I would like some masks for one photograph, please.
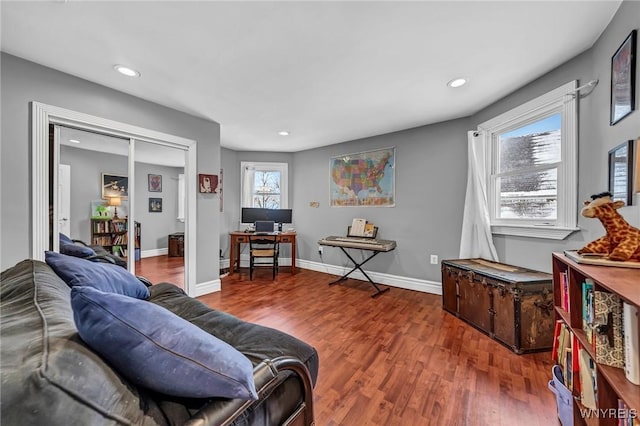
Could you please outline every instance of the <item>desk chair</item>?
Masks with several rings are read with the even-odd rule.
[[[250,280],[253,280],[253,273],[255,268],[264,267],[272,267],[272,279],[274,279],[278,270],[279,242],[276,235],[249,235],[250,253]]]

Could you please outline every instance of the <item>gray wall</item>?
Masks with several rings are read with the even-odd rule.
[[[294,155],[291,153],[234,151],[226,148],[221,148],[221,166],[223,170],[223,208],[220,235],[220,247],[224,258],[228,259],[229,255],[229,232],[239,230],[240,223],[241,183],[241,176],[240,163],[244,161],[251,162],[279,162],[288,164],[289,181],[288,196],[289,208],[293,208],[293,204],[295,181],[293,177],[294,169]],[[288,245],[284,245],[281,249],[283,256],[287,256]],[[293,219],[295,227],[296,217],[294,208],[293,215]]]
[[[439,265],[430,265],[428,256],[435,253],[442,259],[458,257],[467,172],[467,130],[473,130],[481,123],[574,79],[583,84],[594,78],[601,80],[593,93],[579,102],[579,203],[590,195],[607,189],[607,151],[620,143],[640,136],[640,111],[636,111],[614,126],[609,126],[610,66],[611,56],[631,31],[640,26],[640,2],[625,1],[609,26],[592,48],[554,70],[468,118],[456,120],[296,153],[292,156],[295,169],[290,175],[294,195],[290,201],[298,234],[298,259],[320,261],[317,251],[317,240],[328,235],[344,234],[353,217],[364,217],[380,227],[379,237],[397,240],[398,249],[367,264],[369,270],[440,282]],[[335,155],[396,146],[396,208],[329,208],[329,159]],[[551,252],[577,248],[605,233],[598,221],[579,217],[580,231],[561,241],[519,237],[494,236],[501,261],[544,271],[551,271]],[[246,153],[223,150],[222,155],[225,171],[225,223],[227,231],[237,228],[239,198],[233,197],[234,206],[229,206],[230,192],[240,193],[239,162],[244,160],[265,161],[259,153]],[[636,194],[634,206],[622,208],[621,213],[633,225],[640,226],[640,198]],[[339,250],[326,250],[323,259],[327,264],[348,265]],[[308,206],[311,201],[319,201],[319,209]],[[228,239],[225,233],[221,238],[221,244]],[[640,89],[636,88],[636,98],[640,98]],[[231,177],[225,170],[233,170]],[[282,153],[278,158],[286,158]]]
[[[91,239],[91,202],[101,200],[101,186],[102,172],[114,174],[121,176],[127,176],[128,170],[128,159],[123,156],[104,153],[67,146],[60,146],[60,163],[69,165],[71,174],[70,187],[70,237],[90,243]],[[121,208],[118,216],[123,217]]]
[[[316,261],[321,260],[317,252],[317,240],[330,235],[345,235],[353,217],[365,218],[379,227],[378,238],[396,240],[398,246],[395,251],[377,257],[367,264],[367,269],[400,276],[439,281],[440,272],[439,265],[431,265],[428,259],[432,253],[442,258],[456,258],[458,253],[466,183],[466,131],[469,127],[468,119],[461,119],[363,139],[296,153],[294,157],[296,168],[293,178],[295,182],[293,202],[294,221],[298,235],[298,258]],[[355,207],[329,207],[329,165],[331,156],[396,146],[395,170],[396,206],[387,208]],[[350,266],[340,250],[326,248],[322,260],[328,264]],[[311,207],[309,203],[316,201],[321,205],[317,208]]]
[[[183,172],[183,168],[170,167],[136,162],[136,219],[141,225],[141,247],[142,251],[164,248],[168,248],[168,235],[175,232],[184,231],[184,224],[177,220],[178,212],[178,175]],[[162,192],[148,192],[148,174],[162,175]],[[149,212],[148,198],[162,198],[162,212]]]
[[[136,162],[136,221],[141,224],[141,250],[152,250],[168,247],[168,234],[184,230],[184,224],[177,220],[178,206],[178,175],[184,169]],[[90,203],[101,199],[101,173],[106,172],[127,176],[128,162],[127,157],[61,145],[60,162],[71,166],[71,218],[70,235],[74,238],[89,242],[91,238],[90,220],[91,216]],[[162,192],[148,192],[148,174],[157,174],[163,177]],[[153,213],[148,211],[148,197],[163,198],[163,212]],[[123,217],[125,209],[119,208],[119,216]],[[130,200],[122,201],[128,205]]]
[[[2,53],[0,78],[2,126],[1,165],[1,188],[2,216],[0,220],[1,248],[0,268],[4,269],[23,259],[31,257],[31,191],[30,102],[36,101],[190,139],[197,140],[197,171],[219,170],[220,158],[220,127],[218,123],[167,108],[13,56]],[[197,268],[196,281],[200,283],[217,279],[219,274],[218,262],[211,262],[212,256],[216,260],[220,241],[210,236],[218,235],[220,227],[218,198],[197,194],[197,235],[195,235],[198,255],[196,261]]]
[[[474,115],[471,119],[473,127],[508,110],[576,78],[581,86],[593,79],[599,79],[599,83],[592,93],[579,101],[579,169],[578,202],[588,199],[591,194],[608,190],[608,171],[607,152],[624,141],[640,137],[640,111],[636,111],[613,126],[609,126],[610,84],[610,71],[612,55],[633,29],[640,29],[640,2],[624,1],[610,24],[592,48],[537,80]],[[501,261],[547,271],[551,269],[550,252],[580,248],[586,243],[604,235],[604,229],[598,220],[584,218],[579,215],[578,224],[581,229],[563,241],[518,237],[494,236],[494,241]],[[633,226],[640,226],[640,198],[636,194],[633,206],[621,208],[620,212]],[[636,109],[640,95],[640,71],[636,70]]]

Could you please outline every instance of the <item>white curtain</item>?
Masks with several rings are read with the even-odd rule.
[[[179,174],[178,177],[178,215],[177,219],[181,222],[185,222],[185,185],[184,174]]]
[[[254,167],[243,165],[242,186],[242,207],[253,207],[253,203],[254,181]]]
[[[490,224],[489,210],[487,193],[485,151],[484,135],[480,132],[468,131],[468,176],[463,218],[462,233],[460,247],[460,258],[483,258],[488,260],[499,261],[498,256],[493,242]]]

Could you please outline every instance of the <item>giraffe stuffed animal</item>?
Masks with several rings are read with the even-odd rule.
[[[581,212],[582,216],[589,218],[598,218],[604,227],[607,235],[589,243],[577,252],[580,254],[595,253],[607,255],[607,259],[618,261],[640,261],[640,229],[633,227],[616,211],[625,204],[623,201],[613,201],[609,192],[605,192],[600,194],[592,195],[592,200],[583,202],[585,205]]]

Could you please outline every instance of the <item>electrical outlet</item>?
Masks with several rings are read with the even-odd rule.
[[[323,248],[322,246],[318,246],[318,253],[321,257],[323,254]]]
[[[434,264],[438,264],[438,256],[433,254],[431,255],[430,256],[430,263],[436,265]]]

